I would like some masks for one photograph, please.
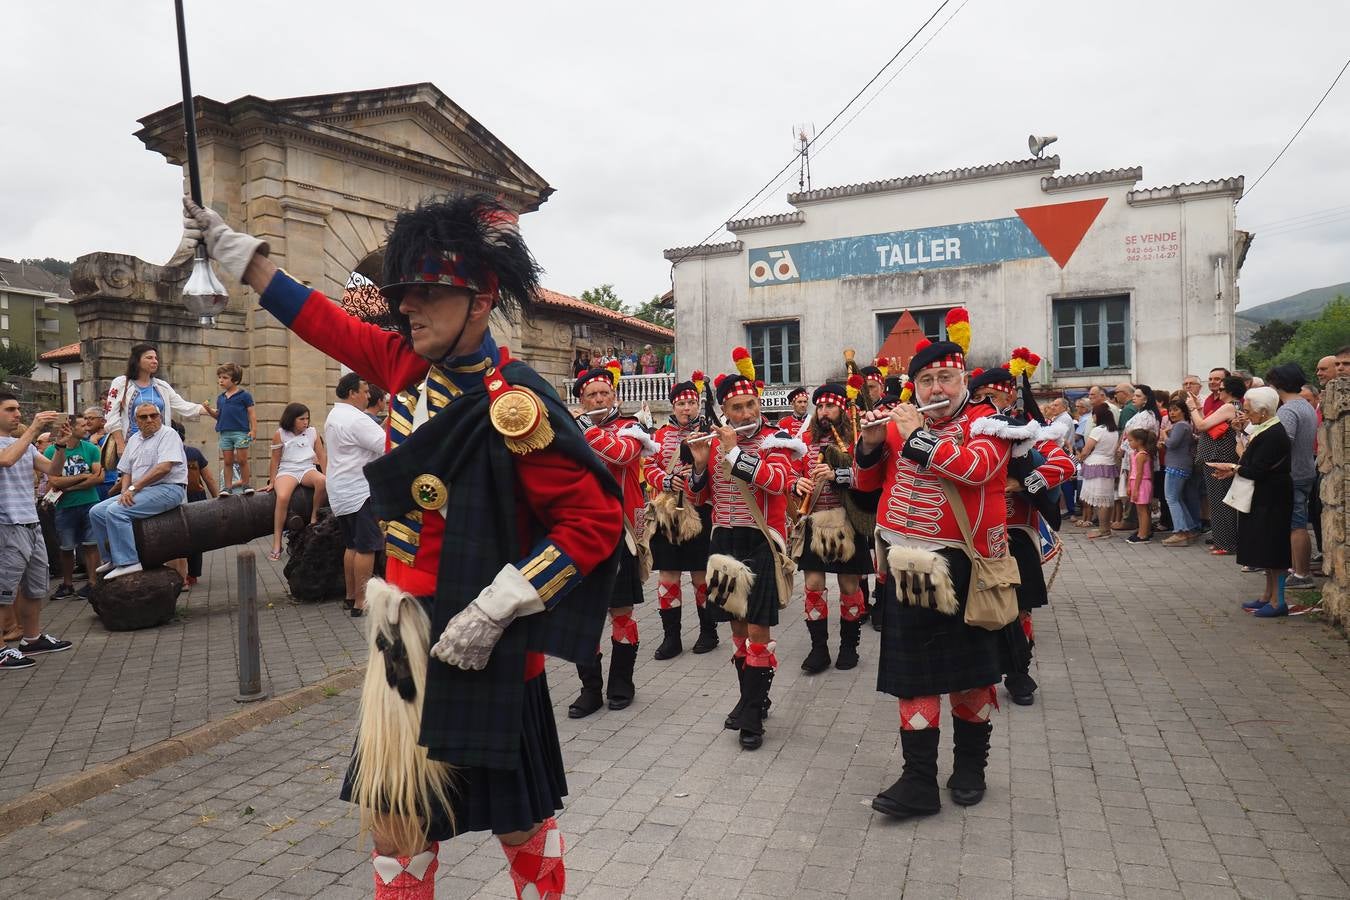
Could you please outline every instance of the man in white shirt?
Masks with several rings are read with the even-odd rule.
[[[383,455],[386,447],[386,432],[367,415],[370,386],[355,373],[348,373],[339,380],[336,392],[339,402],[329,411],[324,428],[324,441],[328,454],[327,485],[329,504],[338,522],[345,546],[344,565],[347,598],[344,603],[354,617],[360,617],[364,610],[366,584],[372,575],[376,553],[383,548],[384,538],[378,521],[370,507],[370,488],[363,470],[365,465]]]

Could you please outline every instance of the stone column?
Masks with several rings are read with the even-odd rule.
[[[1326,576],[1322,591],[1323,606],[1330,620],[1343,626],[1350,622],[1350,549],[1347,545],[1347,538],[1350,534],[1350,504],[1347,500],[1347,492],[1350,488],[1350,378],[1342,377],[1330,382],[1322,394],[1321,409],[1324,421],[1319,436],[1318,468],[1322,478],[1320,493],[1322,503],[1323,569]]]

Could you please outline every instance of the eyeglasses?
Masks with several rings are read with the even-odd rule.
[[[149,414],[137,414],[136,419],[140,421],[147,421],[161,418],[159,413],[151,413]]]
[[[936,383],[945,386],[951,386],[961,382],[962,373],[954,369],[947,369],[934,373],[923,373],[916,380],[918,386],[925,388],[931,387]]]

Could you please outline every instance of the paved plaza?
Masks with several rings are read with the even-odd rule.
[[[654,601],[639,609],[643,636],[634,706],[572,722],[565,715],[577,685],[570,668],[550,662],[549,677],[572,793],[560,821],[567,843],[569,896],[601,898],[934,897],[1350,897],[1350,652],[1344,638],[1311,617],[1257,622],[1236,609],[1260,581],[1199,550],[1089,542],[1071,533],[1049,608],[1036,614],[1038,702],[1028,709],[1005,703],[996,717],[986,800],[974,808],[947,805],[935,818],[898,823],[873,813],[867,802],[900,772],[895,701],[874,692],[877,636],[865,627],[860,668],[806,678],[797,668],[808,644],[798,605],[785,611],[765,746],[746,754],[720,722],[735,700],[729,639],[714,653],[658,663],[650,658],[660,634]],[[342,692],[0,838],[0,896],[32,898],[367,897],[372,876],[350,809],[335,797],[352,741],[357,692]],[[182,619],[150,632],[108,634],[81,603],[49,604],[44,622],[78,645],[0,683],[0,800],[12,800],[35,788],[236,711],[233,552],[210,554],[208,575],[188,598]],[[276,569],[258,553],[270,606],[263,614],[264,665],[274,694],[313,683],[362,661],[361,627],[333,604],[299,605],[286,598]],[[514,897],[496,840],[476,834],[441,846],[438,897]],[[949,734],[944,733],[940,778],[950,770]],[[694,635],[692,608],[686,614],[686,647]]]

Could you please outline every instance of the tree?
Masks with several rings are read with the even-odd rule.
[[[1299,323],[1293,338],[1286,343],[1281,350],[1254,373],[1262,376],[1269,367],[1289,362],[1298,362],[1306,375],[1312,378],[1318,358],[1333,354],[1339,349],[1350,344],[1350,298],[1339,296],[1325,307],[1318,318]]]
[[[27,378],[31,377],[37,365],[37,360],[33,350],[26,346],[18,344],[12,344],[8,347],[0,347],[0,369],[6,372],[7,376]]]
[[[1239,369],[1259,375],[1267,369],[1271,359],[1278,355],[1294,336],[1298,327],[1297,323],[1288,322],[1278,319],[1273,319],[1256,330],[1247,346],[1239,349],[1236,355],[1236,362]]]
[[[580,299],[586,302],[617,312],[626,314],[628,312],[626,304],[615,294],[612,284],[603,284],[598,287],[582,292]]]
[[[73,263],[48,257],[40,259],[32,258],[21,259],[19,263],[37,267],[59,277],[69,277]]]
[[[657,295],[637,307],[634,313],[635,318],[666,328],[673,330],[675,321],[674,311],[664,308],[661,304],[661,297]]]

